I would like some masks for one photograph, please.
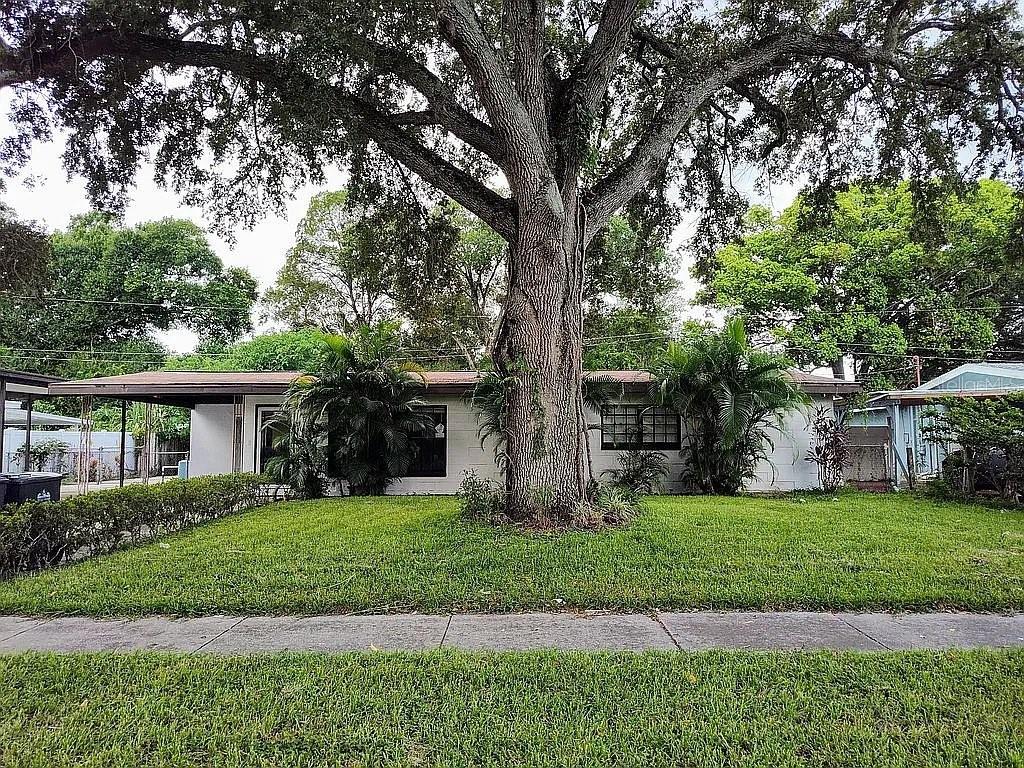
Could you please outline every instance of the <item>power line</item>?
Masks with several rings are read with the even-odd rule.
[[[154,307],[168,309],[221,309],[233,311],[239,311],[248,309],[235,305],[211,304],[187,304],[166,302],[139,302],[116,300],[88,299],[64,296],[35,296],[0,292],[16,299],[31,301],[81,303],[121,306]],[[947,307],[907,307],[900,311],[915,314],[932,314],[950,311],[994,311],[1016,309],[1024,310],[1024,304],[1016,303],[986,305]],[[851,308],[843,310],[814,310],[811,316],[840,316],[854,314],[880,315],[886,314],[888,310],[878,310]],[[790,316],[777,318],[779,323],[808,318],[808,313],[794,313]],[[493,319],[492,315],[481,315],[471,314],[450,316],[460,319]],[[717,307],[728,311],[729,307]]]
[[[953,311],[971,311],[986,312],[1017,309],[1024,310],[1024,304],[1018,303],[996,304],[987,305],[944,307],[906,307],[898,311],[913,314],[932,314]],[[892,310],[879,309],[879,310],[856,308],[840,310],[814,310],[810,313],[804,312],[795,312],[785,316],[767,318],[777,322],[789,322],[819,316],[841,316],[853,314],[864,315],[884,315],[893,314]],[[715,309],[723,310],[727,312],[731,309],[740,309],[736,307],[716,306]],[[738,315],[743,316],[742,310]]]
[[[70,297],[38,296],[11,294],[2,292],[11,298],[29,301],[36,301],[58,303],[78,303],[99,305],[141,307],[168,309],[200,309],[240,311],[251,311],[252,307],[243,307],[235,305],[213,305],[173,303],[168,301],[160,302],[141,302],[118,300],[87,299]]]
[[[202,357],[229,357],[233,353],[217,352],[165,353],[154,351],[150,352],[125,350],[125,351],[101,349],[102,350],[87,349],[26,348],[7,347],[0,345],[0,354],[6,349],[17,352],[40,353],[48,354],[50,353],[95,355],[143,356],[164,358],[197,356]]]

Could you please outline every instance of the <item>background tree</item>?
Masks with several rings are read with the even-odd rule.
[[[224,342],[250,329],[250,312],[256,296],[256,280],[245,270],[224,267],[197,226],[184,220],[166,219],[125,229],[99,213],[75,218],[67,231],[55,233],[50,239],[51,251],[44,280],[31,298],[0,293],[0,337],[8,349],[4,357],[14,367],[72,377],[115,374],[160,367],[166,353],[157,342],[154,333],[174,328],[190,329],[206,340]]]
[[[275,284],[264,293],[263,299],[269,310],[270,317],[292,328],[317,327],[332,333],[346,333],[360,326],[391,319],[395,313],[391,297],[397,254],[390,251],[394,244],[388,240],[394,229],[389,223],[349,208],[347,191],[322,192],[314,197],[297,229],[295,243],[288,252]]]
[[[994,351],[1020,349],[1024,300],[1024,264],[1016,245],[1020,200],[1006,184],[984,179],[961,195],[942,194],[936,204],[925,209],[907,182],[894,187],[855,186],[835,195],[833,204],[822,214],[801,198],[776,219],[763,209],[751,210],[743,238],[723,248],[703,275],[711,300],[742,315],[751,333],[784,345],[792,359],[808,365],[830,365],[841,374],[845,355],[853,358],[857,376],[878,386],[910,384],[913,379],[909,356],[920,355],[926,374],[948,369],[959,359],[984,358]]]
[[[678,258],[665,247],[671,232],[668,226],[645,226],[643,219],[628,215],[613,215],[606,229],[596,235],[588,250],[587,280],[584,293],[584,367],[588,369],[647,369],[660,350],[664,350],[675,331],[677,311],[673,294],[677,286]]]
[[[317,327],[332,333],[350,333],[359,326],[396,320],[405,327],[409,347],[450,357],[474,367],[491,341],[498,312],[498,301],[504,288],[505,242],[477,219],[452,204],[425,211],[419,200],[358,202],[345,190],[315,195],[275,283],[264,295],[269,317],[292,328]]]
[[[955,493],[971,496],[981,489],[994,490],[1004,499],[1019,502],[1024,500],[1024,392],[984,400],[968,398],[945,398],[940,404],[926,411],[928,418],[922,430],[927,439],[950,451],[943,463],[943,479]]]
[[[296,331],[262,334],[250,339],[229,345],[217,344],[200,345],[194,353],[169,357],[164,368],[170,370],[250,371],[304,371],[317,369],[325,360],[326,348],[323,342],[324,333],[317,329],[308,328]]]
[[[626,306],[644,316],[653,317],[671,308],[671,295],[678,286],[679,259],[666,246],[671,232],[661,228],[654,231],[641,231],[626,215],[613,215],[606,228],[597,234],[591,243],[587,254],[588,262],[584,295],[589,315],[598,314],[606,308]]]
[[[38,288],[45,272],[50,253],[50,244],[45,232],[32,223],[19,221],[8,207],[0,203],[0,292],[27,292]]]
[[[229,2],[212,7],[195,3],[26,0],[0,18],[0,87],[14,87],[14,135],[0,158],[11,167],[24,160],[32,138],[48,138],[55,126],[67,134],[67,166],[86,175],[93,198],[111,204],[131,180],[144,150],[150,147],[158,170],[191,201],[205,200],[214,213],[252,221],[301,183],[324,180],[324,164],[347,165],[360,186],[423,186],[455,200],[509,242],[508,286],[493,354],[498,373],[516,378],[509,395],[507,498],[513,512],[545,487],[554,509],[575,510],[587,493],[586,428],[582,405],[583,301],[587,245],[617,211],[640,199],[655,205],[675,183],[681,205],[703,209],[702,243],[717,243],[739,207],[729,176],[737,163],[806,174],[817,184],[861,176],[949,175],[958,169],[960,151],[970,146],[970,172],[1019,170],[1021,134],[1022,32],[1016,5],[1009,0],[749,2],[742,0],[675,4],[612,0],[581,6],[552,2],[446,0],[357,4]]]
[[[332,333],[347,333],[360,326],[393,319],[404,326],[406,347],[426,365],[479,367],[494,337],[506,283],[505,242],[480,220],[451,203],[424,215],[415,199],[403,205],[354,203],[346,190],[315,195],[275,283],[263,296],[269,318],[292,328],[317,327]],[[584,335],[597,338],[595,351],[587,351],[585,367],[645,367],[650,350],[665,348],[673,323],[671,294],[677,286],[678,260],[663,246],[668,234],[662,227],[639,232],[626,216],[616,215],[589,246]]]

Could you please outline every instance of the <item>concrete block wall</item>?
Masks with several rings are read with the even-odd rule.
[[[481,446],[476,415],[472,408],[458,396],[430,397],[431,404],[445,406],[447,410],[447,473],[445,477],[404,478],[395,482],[389,489],[390,494],[450,494],[456,492],[466,471],[473,471],[482,478],[499,478],[500,474],[493,460],[493,445]],[[757,480],[749,485],[751,491],[792,490],[818,487],[815,465],[804,460],[811,441],[807,411],[791,414],[785,419],[783,431],[772,434],[775,446],[770,463],[762,463],[757,472]],[[198,405],[192,412],[190,475],[195,476],[231,472],[233,405]],[[242,452],[242,471],[255,471],[258,441],[258,414],[262,407],[281,405],[281,396],[246,396],[243,407]],[[600,414],[591,411],[587,421],[593,428],[588,432],[593,470],[597,477],[618,466],[619,451],[601,449]],[[683,489],[679,479],[685,464],[678,450],[662,451],[669,461],[670,473],[662,491],[668,493],[678,493]],[[831,407],[831,399],[818,396],[811,407]],[[637,398],[628,398],[623,402],[642,402]]]

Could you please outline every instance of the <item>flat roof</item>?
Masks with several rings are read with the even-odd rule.
[[[34,373],[0,368],[0,381],[5,385],[7,394],[46,395],[51,384],[62,382],[61,378]]]
[[[196,371],[152,371],[82,380],[59,381],[48,386],[50,395],[91,396],[161,403],[190,407],[198,403],[230,402],[236,395],[283,394],[291,383],[301,373],[293,371],[248,371],[226,372]],[[482,374],[475,371],[426,371],[419,373],[428,391],[437,394],[464,394],[479,380]],[[840,395],[860,390],[858,383],[790,370],[790,376],[801,389],[808,393]],[[645,392],[654,379],[647,371],[587,371],[586,377],[621,384],[627,392]]]

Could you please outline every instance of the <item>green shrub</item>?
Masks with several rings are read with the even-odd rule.
[[[57,502],[29,502],[0,509],[0,577],[23,571],[53,566],[77,557],[97,555],[258,506],[267,499],[261,494],[262,478],[249,474],[236,474],[167,481],[154,485],[135,485],[73,497]]]
[[[494,480],[480,478],[474,471],[465,471],[463,480],[457,493],[462,512],[467,518],[494,524],[508,522],[508,518],[505,514],[505,496],[502,484]]]
[[[610,478],[610,484],[625,489],[637,496],[650,495],[657,493],[669,472],[669,465],[667,457],[659,451],[623,451],[617,455],[619,468],[606,470],[601,474]]]
[[[927,421],[922,430],[928,440],[941,446],[954,447],[943,463],[943,479],[947,490],[957,497],[972,497],[982,490],[990,490],[1005,500],[1018,503],[1024,500],[1024,393],[1015,393],[1007,396],[983,400],[944,397],[939,408],[933,407],[926,411]]]
[[[773,449],[772,434],[782,432],[786,415],[809,405],[809,397],[798,389],[787,372],[789,363],[783,356],[755,349],[750,343],[741,319],[732,317],[721,331],[710,331],[680,344],[671,344],[655,372],[658,380],[657,396],[661,404],[678,413],[683,420],[686,435],[681,453],[688,464],[681,479],[688,489],[703,494],[738,495],[748,481],[755,479],[758,465],[768,461]]]
[[[481,478],[471,471],[467,471],[457,494],[462,513],[466,518],[494,525],[517,524],[528,528],[542,530],[570,529],[579,530],[595,530],[611,525],[622,525],[632,520],[643,508],[640,496],[628,487],[611,484],[593,483],[588,498],[555,519],[547,513],[551,506],[550,491],[543,487],[536,490],[530,508],[521,519],[512,520],[507,513],[505,488],[502,482]]]
[[[620,526],[628,523],[636,517],[644,508],[642,497],[636,490],[625,485],[611,484],[599,484],[593,494],[593,500],[588,506],[589,516],[584,527]]]

